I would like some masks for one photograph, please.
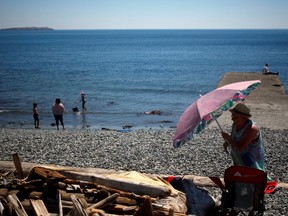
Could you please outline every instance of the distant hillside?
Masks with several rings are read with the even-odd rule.
[[[0,30],[54,30],[54,29],[47,27],[13,27],[11,28],[4,28]]]

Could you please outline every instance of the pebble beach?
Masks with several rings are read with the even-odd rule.
[[[18,153],[22,161],[43,164],[52,164],[65,166],[88,167],[132,171],[138,171],[143,173],[147,173],[167,175],[189,175],[212,176],[222,177],[225,169],[233,164],[231,159],[223,150],[222,145],[223,141],[219,129],[214,127],[208,127],[205,131],[194,137],[193,140],[176,149],[172,145],[172,138],[174,134],[174,129],[152,130],[137,130],[129,132],[119,132],[111,130],[66,130],[62,131],[37,129],[10,129],[0,128],[1,155],[0,160],[4,161],[12,160],[12,153]],[[287,169],[288,153],[288,146],[287,129],[278,130],[274,130],[267,128],[261,128],[266,156],[266,167],[271,178],[280,182],[288,182],[288,173]],[[287,215],[288,211],[288,189],[280,188],[273,194],[266,195],[266,210],[264,215]],[[227,126],[224,130],[231,130]]]

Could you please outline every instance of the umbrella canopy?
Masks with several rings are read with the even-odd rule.
[[[226,111],[230,108],[236,103],[245,99],[245,97],[249,95],[251,90],[254,90],[262,82],[259,80],[254,80],[248,81],[234,83],[220,87],[202,96],[197,100],[192,103],[184,112],[180,118],[179,122],[177,126],[176,132],[173,138],[173,146],[177,148],[192,138],[194,134],[200,133],[205,127],[222,115],[223,111]]]

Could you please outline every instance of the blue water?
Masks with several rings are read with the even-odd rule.
[[[18,127],[33,128],[32,106],[33,102],[37,102],[40,115],[40,128],[51,128],[54,119],[50,109],[56,97],[60,97],[66,109],[64,120],[66,127],[73,129],[87,128],[107,128],[120,129],[125,125],[133,125],[132,129],[143,128],[166,128],[176,126],[181,114],[193,100],[197,99],[200,94],[204,94],[214,89],[225,72],[250,72],[260,71],[264,64],[268,63],[271,71],[279,71],[281,79],[287,90],[288,84],[288,30],[84,30],[58,30],[54,31],[0,31],[0,127]],[[80,94],[81,89],[86,93],[86,114],[76,114],[71,111],[74,106],[81,110]],[[161,110],[162,115],[143,115],[144,111]]]

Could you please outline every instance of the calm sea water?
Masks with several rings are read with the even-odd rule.
[[[65,30],[55,31],[0,31],[0,127],[16,127],[33,128],[32,103],[37,101],[40,114],[40,128],[51,128],[54,119],[50,109],[56,97],[60,97],[66,109],[64,117],[65,124],[69,129],[92,128],[105,128],[122,129],[123,125],[133,125],[132,129],[141,128],[156,128],[176,126],[181,114],[200,94],[204,94],[214,89],[225,72],[235,71],[239,72],[260,71],[262,66],[267,62],[270,66],[271,71],[280,71],[280,77],[287,90],[288,84],[288,30],[114,30]],[[76,114],[71,111],[74,106],[81,110],[80,94],[82,90],[86,93],[87,114]],[[143,115],[144,111],[161,110],[162,115]]]

